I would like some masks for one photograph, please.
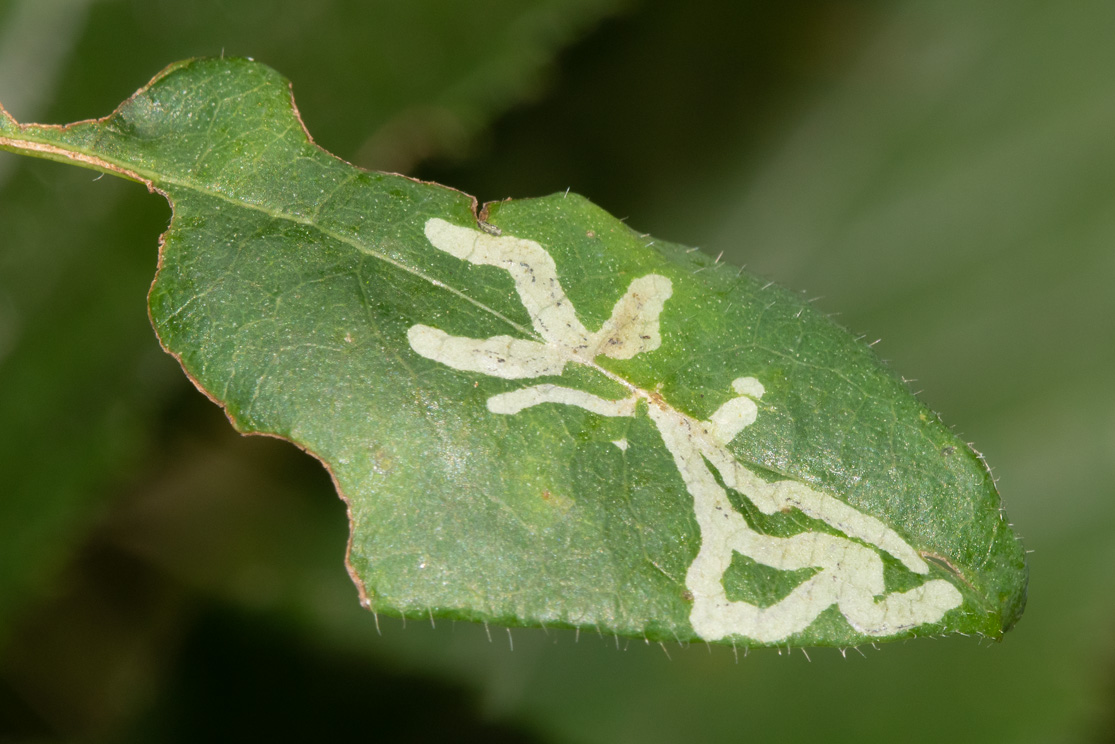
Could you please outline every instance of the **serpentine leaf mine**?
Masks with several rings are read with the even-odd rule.
[[[676,410],[657,392],[640,389],[595,364],[597,355],[626,359],[660,348],[659,317],[672,293],[671,280],[654,273],[635,279],[614,307],[612,315],[596,333],[585,328],[564,291],[549,253],[537,242],[507,235],[496,236],[434,218],[427,221],[424,234],[437,249],[474,264],[497,266],[508,272],[542,342],[499,336],[484,339],[462,338],[422,324],[410,327],[407,340],[417,354],[458,370],[509,379],[561,376],[567,364],[584,364],[627,386],[630,396],[613,401],[573,388],[544,383],[489,397],[487,407],[493,414],[512,415],[532,406],[551,404],[576,406],[601,416],[618,417],[650,416],[689,491],[700,532],[700,551],[686,573],[685,583],[694,600],[689,620],[699,637],[711,641],[739,635],[763,643],[777,642],[804,630],[827,608],[835,604],[854,629],[867,636],[887,636],[928,623],[936,623],[963,601],[960,592],[948,580],[931,579],[907,591],[886,592],[880,550],[894,557],[914,574],[929,574],[928,564],[902,537],[879,520],[796,480],[766,482],[738,462],[725,446],[756,419],[764,385],[753,377],[739,377],[731,383],[734,394],[704,422]],[[767,608],[728,598],[722,581],[736,552],[777,570],[819,569],[782,599]],[[807,530],[787,538],[758,533],[731,504],[724,486],[740,493],[765,514],[796,509],[834,528],[844,536]],[[715,469],[724,485],[720,485],[710,468]]]

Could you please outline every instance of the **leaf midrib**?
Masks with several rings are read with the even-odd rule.
[[[74,147],[64,148],[55,143],[31,137],[24,139],[0,137],[0,148],[11,148],[31,151],[41,157],[44,152],[88,168],[142,183],[150,190],[162,194],[168,201],[173,212],[170,229],[174,227],[175,203],[169,188],[163,189],[161,185],[176,187],[225,202],[236,207],[264,214],[272,218],[308,227],[333,240],[419,278],[464,300],[504,322],[520,333],[548,346],[553,346],[536,331],[512,320],[498,311],[416,268],[406,265],[347,236],[328,229],[312,219],[270,209],[263,205],[237,199],[220,191],[208,188],[190,179],[175,178],[146,169],[126,167],[123,163],[91,153],[82,148]],[[658,405],[670,410],[678,410],[669,403],[618,374],[599,365],[594,359],[590,361],[570,354],[567,360],[586,366],[625,388],[633,395],[649,405]],[[732,454],[741,463],[771,469],[768,465]],[[28,128],[39,126],[16,124],[22,134]],[[369,172],[347,163],[339,162],[359,172]],[[29,142],[41,147],[28,147]],[[330,157],[335,156],[317,148]],[[790,474],[778,473],[790,478]]]

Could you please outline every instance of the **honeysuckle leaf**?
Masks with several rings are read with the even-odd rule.
[[[566,194],[486,205],[449,188],[352,167],[315,146],[301,125],[288,85],[274,70],[246,60],[192,60],[169,67],[107,118],[60,127],[16,124],[6,113],[0,121],[0,147],[131,178],[166,196],[174,208],[148,304],[159,339],[200,389],[223,407],[239,431],[283,436],[318,457],[330,471],[351,515],[348,567],[365,605],[377,612],[472,619],[515,625],[586,627],[629,636],[751,644],[839,645],[951,631],[998,636],[1016,621],[1024,605],[1026,572],[1022,549],[1005,521],[993,480],[979,456],[956,438],[866,347],[795,295],[690,249],[642,236],[579,196]]]

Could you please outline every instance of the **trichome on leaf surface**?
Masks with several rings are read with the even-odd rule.
[[[76,164],[137,181],[166,196],[174,209],[149,297],[150,314],[160,341],[202,391],[225,409],[238,431],[282,436],[317,456],[331,473],[350,516],[349,570],[366,607],[380,613],[460,618],[515,625],[586,627],[629,636],[764,645],[853,645],[866,641],[962,631],[998,637],[1018,619],[1025,602],[1026,565],[988,470],[866,347],[795,295],[691,249],[642,236],[586,200],[571,193],[485,205],[450,188],[356,168],[316,147],[302,126],[286,80],[264,65],[241,59],[202,59],[171,65],[106,118],[62,127],[17,124],[5,111],[0,119],[0,148]]]

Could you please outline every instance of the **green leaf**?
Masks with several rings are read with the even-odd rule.
[[[597,629],[637,637],[770,644],[852,645],[869,640],[955,631],[997,636],[1016,621],[1024,602],[1026,569],[1021,548],[1002,516],[998,496],[987,468],[860,343],[796,296],[690,249],[649,239],[572,193],[492,204],[477,214],[475,200],[449,188],[352,168],[313,145],[301,125],[286,82],[269,68],[246,60],[195,60],[171,66],[106,119],[57,128],[0,122],[0,146],[131,178],[165,194],[175,209],[150,297],[151,316],[164,346],[241,431],[283,436],[316,455],[330,470],[351,513],[350,570],[366,605],[378,612]]]
[[[220,0],[171,5],[98,2],[93,13],[81,12],[90,0],[15,2],[0,12],[0,98],[15,117],[29,121],[62,121],[109,109],[166,60],[246,50],[297,74],[301,104],[320,140],[362,165],[391,170],[413,168],[416,158],[456,158],[503,108],[535,96],[557,53],[616,7],[596,0],[495,0],[480,14],[474,6],[442,0],[411,0],[405,4],[307,5],[296,0],[241,0],[232,7]],[[166,204],[122,183],[103,178],[91,189],[87,172],[2,156],[0,160],[0,224],[5,225],[0,257],[0,387],[20,393],[0,398],[0,453],[0,648],[11,623],[56,589],[104,518],[136,493],[144,459],[157,458],[165,440],[159,429],[193,393],[175,365],[152,341],[149,322],[135,309],[150,283],[157,255],[142,247],[167,224]],[[291,30],[318,43],[290,44]],[[368,64],[370,49],[391,64]],[[66,467],[55,467],[59,452],[65,452]],[[104,53],[127,46],[128,56]],[[169,425],[181,436],[182,422]],[[344,110],[331,102],[346,99]]]

